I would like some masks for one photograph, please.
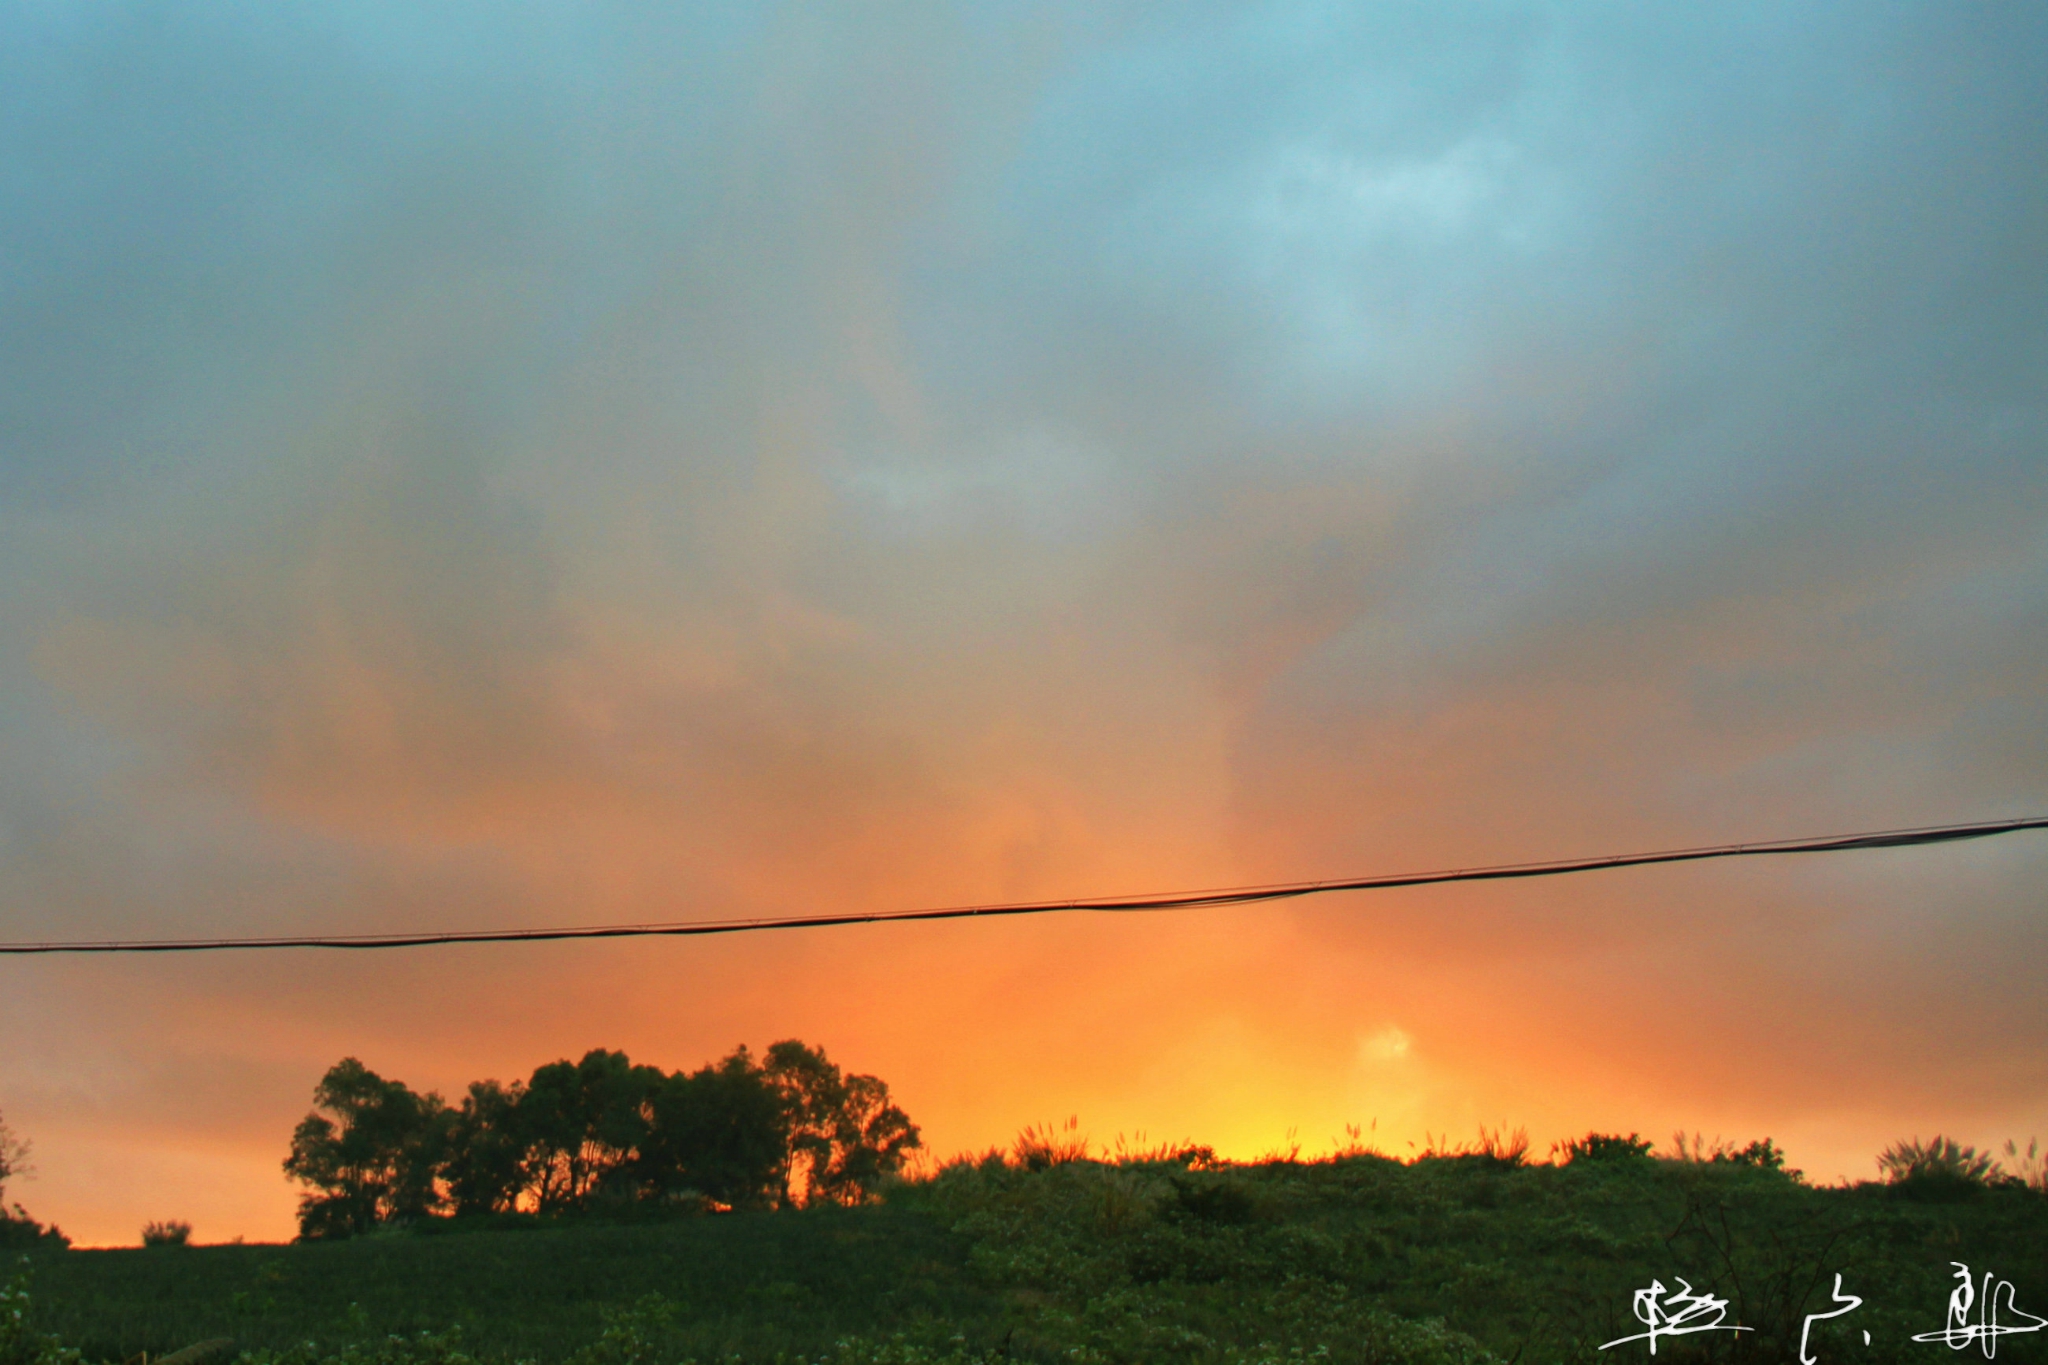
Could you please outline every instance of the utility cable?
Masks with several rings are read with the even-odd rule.
[[[49,942],[0,942],[0,955],[154,953],[300,948],[363,950],[466,944],[656,937],[687,937],[852,925],[1016,916],[1076,911],[1111,912],[1167,911],[1268,902],[1336,892],[1385,890],[1450,883],[1499,881],[1557,876],[1610,869],[1733,858],[1905,848],[1980,839],[2018,831],[2048,829],[2048,816],[1987,822],[1892,830],[1818,838],[1766,841],[1575,859],[1151,895],[956,906],[913,910],[643,924],[424,933]]]

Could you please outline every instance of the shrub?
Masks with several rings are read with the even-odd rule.
[[[309,1342],[279,1350],[259,1350],[242,1353],[234,1365],[478,1365],[477,1361],[462,1349],[458,1328],[439,1333],[423,1331],[412,1337],[393,1334],[377,1341],[351,1343],[334,1352],[322,1352],[317,1343]]]
[[[0,1205],[0,1250],[35,1250],[62,1249],[69,1246],[69,1240],[54,1224],[46,1227],[35,1220],[17,1203],[10,1209]]]
[[[1785,1153],[1768,1137],[1751,1142],[1742,1148],[1716,1153],[1712,1159],[1717,1162],[1745,1165],[1768,1170],[1785,1170]],[[1795,1176],[1800,1173],[1790,1172]]]
[[[598,1340],[570,1357],[569,1365],[650,1365],[673,1358],[673,1340],[679,1308],[659,1294],[648,1294],[629,1307],[602,1309],[603,1328]]]
[[[1251,1195],[1242,1184],[1225,1174],[1169,1178],[1173,1194],[1172,1209],[1181,1216],[1210,1224],[1242,1224],[1252,1221],[1254,1205]]]
[[[1935,1138],[1923,1144],[1918,1138],[1895,1143],[1877,1158],[1877,1163],[1887,1182],[1902,1194],[1916,1198],[1940,1200],[1970,1197],[2001,1178],[2002,1174],[1994,1157],[1937,1134]]]
[[[1473,1154],[1485,1157],[1491,1164],[1508,1169],[1515,1169],[1527,1164],[1529,1141],[1526,1128],[1518,1128],[1509,1133],[1503,1123],[1500,1128],[1490,1131],[1483,1126],[1479,1129],[1479,1139],[1473,1150]]]
[[[1050,1123],[1031,1126],[1021,1131],[1013,1146],[1014,1159],[1017,1165],[1028,1170],[1038,1170],[1088,1160],[1092,1149],[1090,1139],[1078,1133],[1078,1116],[1072,1116],[1058,1129]]]
[[[154,1221],[145,1224],[141,1232],[141,1240],[144,1247],[185,1247],[189,1244],[193,1226],[188,1222],[180,1220]]]
[[[1510,1170],[1526,1166],[1529,1143],[1526,1129],[1518,1128],[1510,1132],[1503,1123],[1497,1130],[1480,1126],[1477,1140],[1468,1144],[1453,1144],[1446,1133],[1441,1137],[1425,1132],[1425,1145],[1414,1156],[1415,1161],[1452,1161]],[[1358,1144],[1355,1127],[1350,1130],[1353,1146],[1339,1151],[1340,1156],[1372,1155],[1371,1150]]]
[[[80,1354],[75,1350],[62,1347],[55,1338],[37,1333],[34,1329],[34,1318],[29,1291],[29,1266],[27,1258],[22,1258],[19,1269],[11,1281],[0,1283],[0,1365],[80,1365]]]
[[[1654,1145],[1633,1132],[1626,1136],[1590,1132],[1583,1137],[1552,1145],[1552,1156],[1563,1155],[1563,1163],[1629,1161],[1647,1157]]]
[[[1710,1143],[1696,1133],[1689,1138],[1681,1129],[1673,1135],[1671,1156],[1666,1159],[1695,1164],[1730,1164],[1781,1172],[1795,1180],[1803,1180],[1803,1171],[1785,1168],[1786,1154],[1768,1137],[1752,1141],[1740,1147],[1717,1138]]]

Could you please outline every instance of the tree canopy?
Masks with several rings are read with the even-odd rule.
[[[919,1132],[877,1076],[844,1074],[820,1049],[785,1039],[758,1061],[745,1046],[697,1071],[668,1073],[603,1048],[538,1067],[525,1082],[475,1081],[457,1107],[378,1075],[352,1057],[329,1069],[314,1091],[315,1108],[296,1128],[284,1170],[309,1188],[299,1206],[302,1237],[341,1237],[430,1217],[529,1214],[560,1216],[628,1206],[704,1210],[864,1203],[920,1144]]]
[[[298,1124],[284,1170],[317,1191],[302,1198],[299,1216],[303,1236],[341,1236],[368,1231],[379,1224],[412,1219],[431,1211],[442,1201],[437,1185],[451,1126],[446,1106],[437,1094],[417,1095],[401,1082],[385,1080],[354,1058],[346,1058],[328,1071],[315,1089],[315,1109]]]

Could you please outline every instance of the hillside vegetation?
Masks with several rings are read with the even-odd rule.
[[[398,1233],[279,1247],[176,1247],[37,1255],[33,1335],[10,1348],[21,1361],[51,1351],[44,1334],[92,1359],[117,1360],[227,1338],[256,1365],[402,1365],[406,1360],[513,1359],[619,1365],[726,1359],[858,1362],[1007,1359],[1083,1362],[1316,1360],[1450,1365],[1638,1359],[1641,1342],[1602,1353],[1599,1344],[1641,1332],[1632,1297],[1655,1279],[1728,1300],[1727,1321],[1752,1330],[1663,1339],[1658,1360],[1793,1361],[1805,1314],[1830,1310],[1835,1272],[1863,1306],[1814,1328],[1809,1351],[1820,1362],[1939,1361],[1944,1347],[1909,1338],[1944,1327],[1957,1261],[2011,1283],[2009,1304],[2040,1314],[2048,1300],[2048,1200],[2034,1187],[1946,1157],[1937,1145],[1895,1149],[1891,1183],[1816,1189],[1785,1170],[1769,1143],[1655,1159],[1634,1139],[1591,1135],[1542,1165],[1497,1142],[1402,1162],[1364,1151],[1316,1162],[1220,1163],[1198,1148],[1100,1163],[1045,1142],[950,1165],[928,1180],[893,1183],[877,1205],[724,1214],[656,1223],[545,1225],[527,1231]],[[1999,1358],[2025,1365],[2048,1358],[2040,1332],[1995,1342]]]

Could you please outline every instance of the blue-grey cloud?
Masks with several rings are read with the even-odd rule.
[[[1646,10],[1605,4],[777,7],[691,13],[625,4],[425,13],[408,8],[78,6],[10,15],[0,55],[0,915],[9,936],[552,920],[1030,895],[1343,872],[1994,815],[2048,805],[2048,156],[2048,21],[2027,5]],[[2047,1021],[2029,985],[2048,948],[2030,907],[2048,852],[2013,848],[1776,877],[1648,881],[1371,917],[1308,913],[1246,960],[1283,963],[1282,941],[1317,945],[1310,999],[1427,1002],[1385,965],[1391,953],[1466,1012],[1403,1025],[1421,1057],[1508,1085],[1492,1056],[1740,1115],[1862,1114],[1869,1127],[2040,1121]],[[81,1126],[95,1105],[34,1079],[107,1061],[107,1073],[227,1085],[198,1024],[163,1065],[137,1060],[168,996],[91,1009],[50,973],[31,994],[81,1032],[13,1074]],[[1187,946],[1156,968],[1209,983],[1221,1038],[1321,1023]],[[369,980],[337,969],[251,1007],[315,1051],[333,1040],[308,1020]],[[1629,1030],[1658,1005],[1724,1022],[1694,1072]]]

